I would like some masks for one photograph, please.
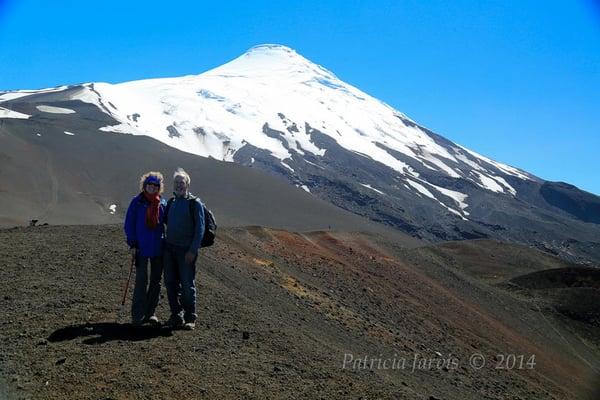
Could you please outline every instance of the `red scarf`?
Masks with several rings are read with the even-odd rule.
[[[147,209],[146,214],[146,220],[145,218],[146,226],[150,229],[155,229],[158,224],[159,220],[159,216],[160,196],[158,193],[150,194],[145,191],[144,190],[143,194],[147,201],[150,203]]]

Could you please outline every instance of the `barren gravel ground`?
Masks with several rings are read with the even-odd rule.
[[[62,399],[135,399],[139,398],[274,399],[597,399],[600,373],[599,326],[592,306],[571,314],[561,309],[552,287],[532,288],[523,277],[511,284],[509,280],[545,269],[570,267],[555,259],[527,249],[485,241],[408,249],[377,235],[345,232],[315,232],[297,233],[260,227],[221,229],[215,246],[204,250],[198,262],[199,322],[194,332],[145,327],[135,329],[128,325],[128,311],[117,316],[119,300],[128,269],[126,249],[119,226],[51,226],[0,230],[0,398]],[[504,368],[501,358],[508,354],[535,356],[534,368]],[[575,289],[596,297],[599,282],[592,276]],[[473,353],[485,357],[486,363],[480,370],[468,364]],[[161,320],[168,317],[164,289],[158,313]],[[365,357],[375,359],[373,367],[346,361]],[[405,358],[405,366],[390,369],[392,361]],[[377,359],[388,360],[387,367],[377,364]],[[443,362],[455,358],[456,365]],[[419,362],[413,371],[415,356]],[[559,290],[570,291],[564,284]]]

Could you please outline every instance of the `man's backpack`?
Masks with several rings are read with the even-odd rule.
[[[214,244],[214,241],[216,237],[216,233],[217,225],[213,214],[207,207],[202,204],[205,224],[204,232],[200,247],[208,247]],[[194,216],[196,213],[197,197],[190,194],[188,198],[189,210],[190,214],[195,226],[196,220],[195,222]],[[167,224],[167,218],[171,205],[174,200],[173,197],[168,200],[164,213],[164,220]]]

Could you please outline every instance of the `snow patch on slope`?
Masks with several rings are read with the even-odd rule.
[[[462,149],[466,151],[475,157],[485,161],[486,162],[493,165],[497,168],[501,170],[506,174],[515,176],[524,180],[533,180],[530,176],[522,171],[514,167],[501,163],[488,158],[482,155],[459,145]]]
[[[499,193],[503,193],[504,192],[504,188],[497,181],[490,177],[478,171],[473,171],[473,174],[477,176],[480,183],[487,189],[491,191]]]
[[[75,111],[71,109],[59,107],[44,105],[40,105],[35,107],[40,111],[48,113],[63,114],[71,114],[75,113]]]
[[[469,195],[459,192],[448,189],[426,182],[430,186],[442,194],[453,199],[462,211],[464,215],[469,215],[469,212],[465,211],[465,209],[469,205],[465,202]]]
[[[460,212],[448,206],[435,197],[432,192],[428,190],[425,186],[410,179],[407,179],[408,184],[418,191],[421,194],[434,200],[449,211],[458,216],[462,219],[467,220]]]
[[[107,132],[121,133],[130,134],[139,134],[139,132],[136,132],[134,128],[127,124],[119,124],[117,125],[107,126],[99,128],[99,130]]]
[[[311,193],[309,188],[305,185],[304,184],[302,185],[295,185],[298,187],[309,193]]]
[[[359,183],[360,185],[376,192],[380,194],[381,194],[385,195],[385,193],[375,188],[368,184],[360,183]]]
[[[284,167],[288,169],[293,173],[295,172],[293,168],[284,162],[282,161],[279,163],[284,166]]]
[[[26,119],[30,118],[30,115],[25,114],[11,110],[6,108],[0,107],[0,118],[7,118],[22,119]]]
[[[56,92],[64,90],[69,87],[65,85],[64,86],[60,86],[52,88],[39,89],[35,90],[22,90],[10,91],[0,94],[0,102],[2,102],[16,99],[34,94]]]
[[[434,200],[438,199],[426,188],[422,185],[410,179],[407,179],[408,184],[418,191],[421,194]]]

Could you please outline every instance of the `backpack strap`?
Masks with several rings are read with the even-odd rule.
[[[189,206],[189,212],[192,218],[193,224],[195,229],[195,227],[197,222],[196,219],[196,213],[197,197],[191,194],[190,193],[188,198]]]
[[[174,199],[174,197],[171,197],[167,202],[164,212],[163,221],[164,219],[164,224],[167,224],[168,220],[168,216],[171,205],[173,203]]]

